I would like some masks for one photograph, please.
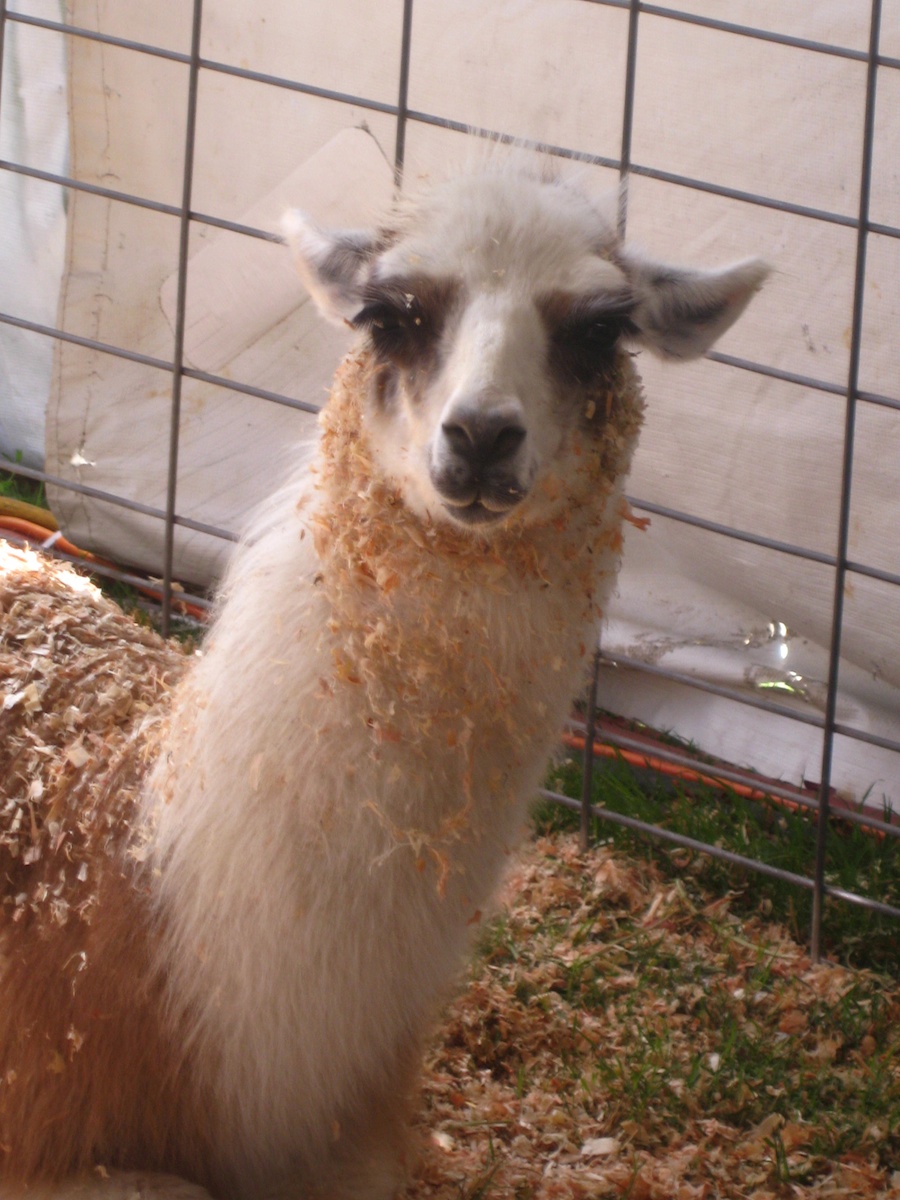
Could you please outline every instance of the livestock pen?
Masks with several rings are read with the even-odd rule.
[[[282,311],[264,312],[237,368],[215,346],[263,305],[272,229],[248,219],[305,157],[326,154],[313,170],[349,169],[384,192],[404,173],[421,173],[472,136],[510,137],[582,163],[604,185],[628,178],[619,217],[639,237],[661,240],[661,228],[703,246],[733,246],[741,229],[761,229],[776,270],[772,304],[699,367],[685,387],[649,378],[654,442],[632,478],[632,509],[653,521],[648,534],[630,536],[625,558],[641,555],[602,636],[596,681],[603,706],[684,735],[721,760],[749,763],[767,777],[766,791],[827,815],[836,790],[855,802],[848,818],[892,839],[897,828],[879,809],[896,795],[895,634],[899,576],[890,540],[896,436],[895,256],[900,230],[892,153],[900,44],[893,5],[831,5],[817,13],[742,6],[579,0],[553,13],[535,3],[516,27],[499,4],[490,16],[442,13],[424,0],[380,7],[378,18],[312,5],[298,24],[277,8],[249,25],[241,6],[199,2],[141,17],[135,6],[28,4],[0,7],[3,82],[0,160],[7,233],[2,305],[5,469],[20,478],[43,480],[71,539],[160,577],[165,621],[177,576],[204,584],[218,573],[243,511],[270,482],[264,466],[318,405],[309,387],[338,343],[289,357],[282,375],[263,365]],[[798,886],[815,890],[812,944],[817,951],[827,884],[829,822],[821,820],[814,869]],[[245,424],[244,463],[218,469],[223,442],[196,421],[211,397],[228,440]],[[134,297],[168,315],[164,339],[108,315]],[[149,228],[164,264],[128,283],[125,260]],[[85,249],[93,228],[113,228],[123,257],[101,268]],[[236,263],[248,288],[227,313],[214,310],[210,296]],[[57,306],[63,270],[89,278],[89,294]],[[384,172],[342,133],[359,129],[390,161]],[[621,728],[604,728],[605,743],[645,756],[646,746]],[[142,147],[155,175],[133,163],[138,121],[151,130]],[[758,787],[757,776],[719,764],[715,778]],[[652,760],[696,768],[692,757],[655,745]],[[98,410],[96,378],[120,404]],[[593,744],[593,705],[576,735]],[[851,900],[897,916],[875,894]],[[79,85],[68,105],[62,92],[69,72]],[[693,596],[684,579],[701,577],[704,595]],[[128,468],[130,427],[141,453]],[[101,149],[92,119],[108,131]]]
[[[308,436],[346,338],[318,330],[274,229],[284,207],[303,204],[323,223],[363,227],[399,186],[414,188],[484,137],[534,146],[578,169],[584,187],[609,194],[610,219],[651,252],[712,266],[750,252],[765,256],[774,273],[742,322],[702,361],[661,372],[643,355],[649,422],[631,474],[623,575],[600,634],[591,685],[563,733],[570,759],[553,773],[543,827],[559,824],[559,799],[582,811],[582,830],[602,840],[586,854],[572,837],[539,840],[516,865],[500,915],[484,927],[469,987],[450,1006],[428,1056],[418,1123],[427,1148],[408,1195],[458,1197],[891,1196],[897,1180],[897,990],[886,978],[824,962],[845,910],[891,922],[900,912],[862,857],[852,884],[837,883],[834,865],[848,826],[874,846],[897,846],[898,765],[897,378],[900,13],[894,0],[797,6],[746,0],[561,0],[323,2],[0,0],[0,464],[4,479],[34,486],[40,512],[0,503],[0,520],[12,541],[25,535],[159,595],[164,628],[187,606],[202,614],[245,518]],[[711,894],[698,863],[729,863],[813,899],[808,953],[773,922],[765,891],[740,910],[731,875]],[[764,810],[773,857],[723,846],[723,822]],[[614,808],[625,761],[637,766],[641,793],[677,780],[660,804]],[[659,840],[657,861],[622,859],[603,842],[612,828]],[[114,641],[129,627],[87,588],[83,608]],[[46,1075],[57,1082],[80,1052],[82,1031],[72,1026]],[[113,719],[132,701],[114,683],[92,699]],[[806,865],[784,869],[779,848],[801,830]],[[152,654],[180,669],[181,655],[141,632]],[[27,679],[5,715],[36,699]],[[17,816],[25,845],[35,814],[26,805]],[[61,529],[40,531],[48,502]],[[73,610],[86,584],[67,585]]]
[[[283,323],[300,301],[274,268],[274,212],[313,180],[332,179],[311,202],[356,220],[403,178],[426,174],[473,136],[515,140],[579,162],[596,187],[619,191],[619,223],[640,240],[683,242],[714,257],[748,241],[773,262],[777,275],[747,323],[676,385],[647,371],[651,426],[631,482],[631,509],[652,526],[629,533],[621,595],[607,616],[584,720],[570,731],[583,743],[589,798],[596,705],[683,736],[717,759],[715,779],[764,791],[818,815],[816,856],[808,876],[791,880],[814,895],[811,944],[818,957],[827,895],[896,918],[896,904],[828,883],[829,816],[835,796],[849,799],[846,818],[889,840],[898,834],[888,808],[898,788],[896,631],[900,616],[895,538],[897,415],[897,159],[898,15],[893,4],[820,6],[816,13],[769,5],[686,3],[676,8],[627,0],[575,0],[565,5],[442,6],[423,0],[377,6],[308,4],[301,17],[280,4],[249,18],[240,5],[208,0],[141,13],[140,4],[0,4],[2,86],[0,164],[6,235],[2,295],[4,470],[45,484],[66,536],[107,559],[159,578],[165,624],[176,592],[203,607],[202,587],[219,574],[245,509],[268,488],[285,441],[303,436],[340,347],[339,334],[313,348],[302,311],[292,334]],[[696,771],[695,757],[605,724],[602,742],[655,763]]]

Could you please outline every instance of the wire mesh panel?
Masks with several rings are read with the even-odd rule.
[[[819,952],[823,896],[843,894],[826,882],[830,804],[847,779],[900,777],[890,688],[900,686],[893,634],[900,621],[900,565],[892,553],[900,395],[894,347],[900,229],[896,164],[900,15],[896,5],[795,6],[687,0],[677,8],[625,0],[537,0],[520,6],[414,0],[268,5],[265,12],[224,0],[162,5],[0,0],[0,181],[7,206],[63,212],[69,229],[58,316],[45,295],[2,289],[4,360],[44,362],[52,400],[44,461],[6,440],[4,470],[45,482],[69,525],[97,534],[101,551],[159,574],[166,622],[177,576],[205,583],[235,538],[234,510],[270,488],[280,448],[305,432],[344,343],[338,333],[305,332],[273,222],[277,209],[321,185],[329,211],[354,192],[353,171],[382,172],[378,203],[394,183],[413,184],[480,137],[523,143],[577,164],[589,187],[617,191],[619,229],[671,250],[768,255],[777,270],[760,306],[702,363],[683,368],[678,383],[641,361],[652,403],[647,435],[632,481],[631,507],[653,521],[651,536],[629,535],[622,598],[596,660],[593,688],[605,706],[638,717],[694,712],[713,750],[753,743],[796,782],[813,782],[807,803],[819,813],[815,870],[796,884],[814,890],[813,948]],[[68,159],[28,136],[21,71],[55,57],[69,72],[73,131]],[[705,615],[709,629],[656,630],[667,582],[665,555],[678,558],[680,608]],[[728,613],[775,610],[760,631],[750,620],[736,643],[709,595],[727,598]],[[77,417],[60,418],[58,397],[78,391],[85,399]],[[582,735],[589,782],[595,731],[592,702]],[[865,811],[851,816],[892,837],[898,827]],[[751,718],[747,744],[728,740],[729,727]],[[100,535],[128,517],[124,539],[107,546]],[[116,410],[98,407],[103,380],[120,398]],[[96,436],[106,448],[102,483],[93,456]],[[629,734],[605,731],[604,738],[627,751]],[[899,916],[876,896],[853,900]],[[664,760],[691,764],[678,750],[661,750]],[[720,777],[738,782],[742,772],[721,767]],[[197,449],[216,438],[206,462]]]

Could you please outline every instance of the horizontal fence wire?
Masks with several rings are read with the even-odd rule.
[[[879,70],[900,70],[900,59],[879,52],[880,2],[873,0],[867,49],[837,45],[638,0],[579,0],[589,4],[628,12],[629,30],[620,156],[591,155],[570,147],[514,137],[502,130],[475,128],[445,115],[409,107],[409,83],[414,27],[414,0],[403,0],[400,62],[396,103],[331,89],[205,57],[201,54],[202,0],[194,0],[190,51],[182,51],[13,11],[0,0],[0,79],[2,73],[5,25],[12,22],[184,65],[190,77],[182,202],[172,204],[2,158],[0,170],[162,214],[179,222],[179,305],[172,359],[156,358],[0,312],[0,324],[128,360],[172,375],[172,400],[166,507],[156,508],[0,458],[0,470],[57,486],[161,521],[166,532],[163,602],[166,621],[170,605],[185,597],[203,608],[204,598],[176,593],[171,567],[174,530],[180,527],[229,541],[237,540],[234,532],[178,514],[176,489],[181,385],[188,378],[306,413],[318,412],[317,404],[192,368],[184,362],[184,301],[188,272],[188,232],[192,226],[217,228],[246,237],[278,242],[276,234],[192,208],[191,193],[198,81],[208,71],[395,118],[394,168],[397,181],[401,180],[409,122],[525,146],[557,156],[751,205],[853,230],[857,233],[857,301],[865,267],[865,248],[868,234],[900,239],[900,227],[871,221],[866,204],[871,181],[875,82]],[[860,63],[868,72],[866,128],[863,133],[862,197],[856,215],[835,212],[656,168],[652,163],[633,162],[631,150],[635,87],[640,62],[639,19],[659,19]],[[821,730],[823,735],[823,782],[818,802],[810,800],[807,807],[827,816],[830,760],[836,735],[900,753],[900,741],[878,736],[836,720],[835,713],[842,621],[842,580],[855,573],[892,586],[900,586],[900,574],[847,557],[853,417],[848,414],[840,523],[835,554],[771,538],[633,496],[631,507],[720,536],[820,564],[835,571],[837,579],[830,660],[828,711],[821,715],[619,655],[597,654],[594,681],[601,666],[645,673]],[[720,365],[843,398],[851,414],[859,403],[900,411],[900,398],[860,390],[858,372],[862,314],[859,302],[853,313],[850,379],[842,384],[713,351],[707,357]],[[817,908],[826,894],[893,916],[900,916],[900,910],[827,886],[820,870],[815,880],[793,877],[796,886],[813,889]],[[897,826],[841,810],[841,817],[895,835]],[[714,775],[758,787],[758,776],[717,766]],[[585,732],[585,773],[589,782],[593,761],[593,714]],[[126,570],[103,566],[99,573],[146,584]],[[740,864],[769,874],[778,870],[750,859]],[[604,731],[604,740],[627,748],[628,739]],[[628,825],[631,819],[605,811],[597,815]],[[812,929],[813,955],[819,954],[819,928]],[[627,210],[627,190],[623,189],[622,228]],[[665,830],[655,830],[664,840],[677,840]],[[727,857],[714,847],[703,846],[704,852]],[[569,806],[579,803],[555,796]]]
[[[777,31],[685,11],[667,6],[647,3],[632,4],[630,0],[580,0],[595,6],[627,10],[676,22],[694,25],[717,31],[806,51],[866,63],[869,57],[867,50],[848,47],[815,39],[804,38]],[[8,20],[139,52],[188,65],[190,61],[190,54],[150,43],[109,34],[5,8]],[[875,60],[878,66],[900,69],[900,58],[876,53]],[[245,69],[226,65],[225,69],[246,72],[251,77],[266,80],[272,77]],[[285,85],[295,87],[312,87],[297,80],[287,80]],[[409,0],[404,0],[405,10],[411,14],[412,9]],[[409,56],[401,48],[401,60],[408,62]],[[329,97],[345,95],[339,92],[329,92]],[[352,103],[361,102],[353,97]]]
[[[397,117],[402,128],[409,121],[436,126],[452,131],[529,146],[545,153],[619,170],[623,160],[507,134],[501,130],[478,128],[442,115],[407,108],[407,99],[412,7],[410,0],[405,0],[399,101],[395,104],[357,94],[319,87],[294,79],[262,72],[198,55],[197,66],[201,69]],[[830,223],[856,228],[856,216],[795,204],[773,197],[656,169],[650,165],[628,162],[630,172],[692,189]],[[780,34],[753,27],[687,13],[657,5],[640,4],[635,7],[638,12],[817,53],[866,62],[869,57],[865,51]],[[6,20],[170,60],[191,67],[190,54],[7,10]],[[180,208],[83,185],[91,190],[178,216]],[[605,7],[629,9],[628,0],[579,0]],[[891,238],[900,237],[900,227],[881,225],[871,227]],[[886,68],[900,69],[900,59],[884,57],[877,61]],[[217,219],[192,212],[192,219],[217,224]],[[29,171],[20,164],[0,162],[0,168]],[[78,187],[78,181],[59,176],[55,181]],[[633,114],[633,97],[625,97],[630,121]],[[255,236],[273,237],[263,231],[253,231]],[[241,227],[225,222],[224,226],[238,231]]]
[[[680,751],[676,746],[668,747],[636,738],[626,733],[605,727],[599,740],[594,732],[593,742],[614,750],[628,751],[639,759],[658,761],[715,782],[746,788],[762,797],[770,798],[817,813],[819,801],[815,795],[762,777],[757,774],[714,762],[707,762],[702,758]],[[900,821],[888,821],[879,819],[863,808],[841,806],[837,811],[842,821],[876,832],[886,837],[900,838]],[[592,727],[588,722],[571,719],[566,728],[575,734],[587,738]]]
[[[815,879],[709,844],[598,805],[592,805],[589,812],[592,817],[645,835],[654,840],[670,843],[681,848],[696,851],[739,868],[778,879],[814,893],[817,889]],[[891,918],[900,918],[900,908],[826,883],[819,889],[826,895]],[[563,794],[547,789],[539,789],[539,797],[574,811],[581,811],[581,802]]]
[[[9,544],[23,548],[40,548],[61,561],[77,566],[82,570],[88,570],[91,574],[128,586],[159,602],[161,608],[165,589],[164,581],[133,574],[119,567],[93,559],[87,560],[59,548],[51,533],[44,542],[36,543],[34,539],[25,537],[12,532],[3,531],[2,536]],[[179,605],[188,604],[208,612],[212,611],[213,603],[207,596],[195,594],[181,588],[172,587],[170,604],[177,610]]]
[[[768,714],[824,730],[826,726],[825,717],[771,701],[761,699],[758,695],[721,684],[716,684],[697,676],[649,663],[618,653],[603,652],[601,656],[601,665],[652,675],[664,680],[755,708]],[[895,752],[900,753],[900,740],[881,736],[840,722],[834,722],[834,731],[844,737]]]
[[[136,501],[122,495],[93,487],[17,463],[0,455],[0,470],[37,483],[47,483],[80,495],[129,510],[138,514],[162,521],[167,519],[166,510]],[[197,521],[191,518],[175,514],[171,519],[175,525],[219,539],[234,542],[239,540],[236,533],[211,524]]]

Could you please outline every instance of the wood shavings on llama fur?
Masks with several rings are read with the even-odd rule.
[[[700,354],[739,316],[766,274],[755,259],[716,272],[665,268],[631,254],[587,197],[551,172],[493,165],[435,187],[372,230],[328,233],[295,214],[287,228],[303,281],[326,317],[354,327],[358,341],[338,372],[314,456],[256,517],[228,572],[207,646],[165,701],[182,664],[171,650],[136,633],[134,654],[148,659],[149,696],[124,703],[122,731],[70,737],[66,715],[96,680],[88,657],[58,655],[49,618],[46,641],[9,631],[27,667],[4,681],[6,716],[22,723],[10,744],[55,759],[37,790],[19,769],[5,811],[12,889],[4,910],[0,1021],[0,1138],[4,1200],[91,1194],[179,1194],[205,1189],[222,1200],[269,1197],[321,1200],[387,1200],[401,1188],[409,1159],[407,1125],[425,1038],[513,850],[572,698],[578,691],[621,554],[624,486],[644,410],[632,352],[643,345],[668,358]],[[56,868],[64,922],[15,897],[36,894]],[[73,697],[51,731],[34,701],[56,689]],[[74,828],[72,873],[44,851],[59,842],[62,816]],[[89,610],[71,636],[88,647],[107,618],[101,607]],[[23,613],[15,590],[32,586],[12,571],[6,611]],[[38,832],[31,841],[8,840],[32,819]],[[40,846],[37,861],[26,863],[22,845]]]

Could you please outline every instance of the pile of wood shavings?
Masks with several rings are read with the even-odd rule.
[[[138,625],[82,575],[39,554],[0,543],[0,863],[2,867],[4,919],[21,920],[27,916],[62,926],[71,918],[73,906],[80,917],[89,920],[96,881],[90,878],[90,861],[128,838],[135,800],[156,740],[158,706],[181,676],[188,661],[181,648]]]
[[[627,859],[602,846],[582,855],[573,836],[540,839],[526,848],[505,892],[500,916],[486,931],[468,988],[450,1007],[428,1059],[418,1125],[424,1149],[406,1200],[589,1200],[625,1196],[638,1200],[787,1200],[882,1200],[900,1196],[900,1172],[891,1150],[900,1110],[900,988],[888,979],[827,964],[816,966],[783,929],[758,920],[742,922],[730,914],[728,897],[689,896],[683,885],[663,879],[653,864]],[[802,1109],[796,1099],[782,1100],[781,1076],[764,1073],[769,1052],[790,1076],[817,1081],[808,1090],[817,1097],[831,1089],[843,1099]],[[751,1054],[728,1048],[725,1028],[739,1023],[746,1046],[762,1046],[759,1076]],[[816,1147],[846,1123],[843,1150],[829,1157]],[[874,1097],[875,1111],[852,1124],[846,1116]],[[849,1033],[846,1013],[862,1013],[861,1028]],[[875,1001],[881,1014],[876,1028],[865,1023]]]

